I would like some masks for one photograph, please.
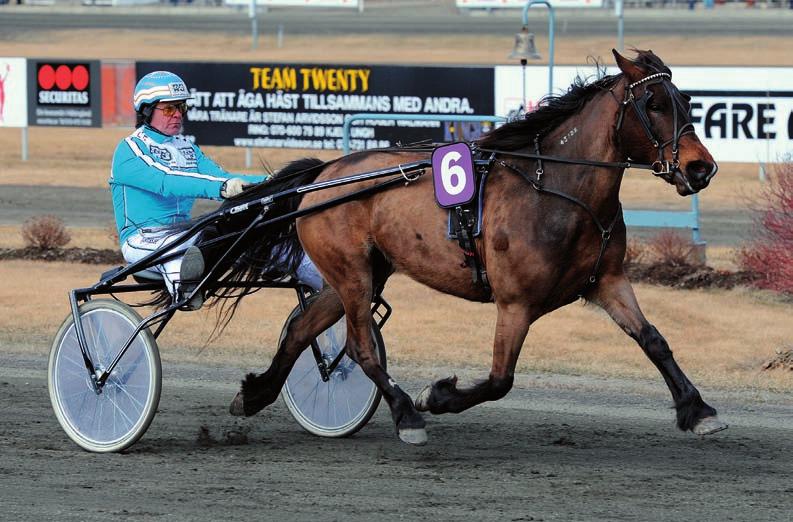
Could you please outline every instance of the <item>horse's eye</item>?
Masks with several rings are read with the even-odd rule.
[[[660,104],[656,103],[650,103],[649,105],[648,103],[648,108],[650,111],[657,112],[663,112],[663,108]]]

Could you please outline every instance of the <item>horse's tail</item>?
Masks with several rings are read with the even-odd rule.
[[[294,275],[303,257],[303,250],[298,238],[294,219],[288,219],[276,224],[264,227],[260,233],[253,232],[239,247],[240,254],[231,268],[229,274],[234,280],[247,281],[270,277],[281,277],[285,275]],[[269,181],[244,195],[245,200],[278,193],[311,183],[325,167],[325,162],[315,158],[304,158],[292,162],[276,173]],[[265,220],[270,220],[296,211],[303,197],[302,193],[287,198],[283,198],[271,204],[265,216]],[[224,203],[224,207],[238,205],[241,199],[235,199]],[[243,222],[243,227],[249,223]]]
[[[262,227],[261,232],[251,231],[234,249],[229,256],[230,262],[216,289],[212,292],[210,305],[220,305],[217,324],[210,338],[220,334],[231,319],[242,297],[257,290],[243,287],[245,283],[277,279],[287,276],[295,277],[304,253],[298,237],[294,219],[286,219],[279,223]],[[235,206],[243,202],[275,194],[313,182],[328,164],[316,158],[303,158],[290,163],[276,173],[269,181],[244,192],[241,196],[225,202],[222,207]],[[272,203],[264,217],[266,221],[297,211],[304,194],[296,194]],[[250,224],[250,215],[232,220],[227,224],[222,225],[218,231],[221,235],[242,230]],[[224,253],[232,242],[220,242],[213,252],[204,252],[211,259]],[[235,288],[226,287],[228,283],[243,283]]]

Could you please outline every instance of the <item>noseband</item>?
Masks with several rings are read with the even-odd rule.
[[[621,106],[615,130],[619,131],[623,122],[626,107],[631,106],[640,122],[649,141],[658,151],[658,159],[652,163],[651,168],[653,174],[671,182],[675,172],[679,170],[679,142],[681,137],[687,134],[696,132],[687,114],[684,115],[685,121],[679,126],[679,104],[674,87],[671,82],[671,73],[660,72],[648,76],[635,82],[626,85],[623,100],[618,99],[611,89],[610,92]],[[673,114],[673,135],[669,140],[664,140],[655,134],[648,113],[647,105],[654,93],[648,87],[660,83],[669,96]],[[672,161],[664,159],[664,149],[671,144]],[[645,86],[644,92],[638,98],[634,93],[634,89],[641,85]]]

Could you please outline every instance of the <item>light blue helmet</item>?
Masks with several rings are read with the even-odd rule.
[[[157,71],[146,74],[139,80],[134,90],[133,97],[133,104],[135,112],[139,112],[144,105],[152,105],[162,101],[175,101],[191,99],[192,95],[190,94],[184,81],[177,75],[167,71]]]

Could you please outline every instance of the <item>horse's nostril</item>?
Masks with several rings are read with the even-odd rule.
[[[715,162],[711,164],[711,168],[709,173],[708,174],[706,179],[708,182],[715,176],[718,171],[718,166]]]
[[[686,167],[686,173],[691,181],[700,186],[705,186],[715,174],[718,168],[714,163],[703,161],[691,161]]]

